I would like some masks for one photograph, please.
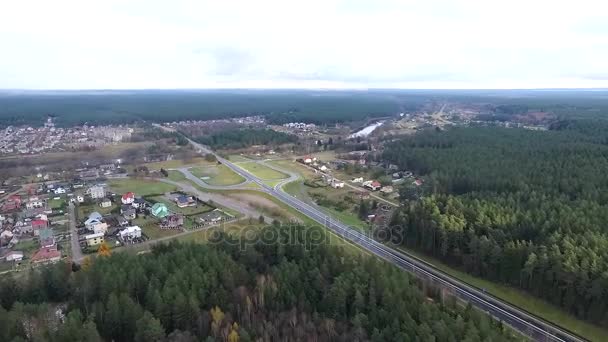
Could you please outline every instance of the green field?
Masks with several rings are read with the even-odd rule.
[[[201,180],[210,185],[221,186],[235,185],[239,184],[245,181],[245,179],[231,170],[227,166],[223,165],[213,165],[215,166],[199,167],[194,167],[190,169],[191,173],[198,178],[209,177]]]
[[[251,161],[251,160],[247,158],[240,155],[231,155],[227,158],[232,162],[247,162]]]
[[[152,180],[134,179],[114,179],[107,182],[109,187],[118,194],[122,194],[130,191],[135,193],[136,196],[145,196],[149,195],[162,194],[167,192],[171,192],[176,190],[175,186],[157,181]]]
[[[254,162],[246,162],[244,163],[236,164],[240,167],[248,171],[257,177],[263,180],[272,180],[283,179],[288,178],[288,175],[265,166]]]
[[[173,180],[171,181],[181,182],[186,180],[186,177],[180,171],[170,170],[172,171],[168,171],[168,179]]]
[[[64,206],[66,202],[64,198],[62,196],[62,198],[57,200],[53,199],[49,199],[48,202],[49,208],[55,210],[59,209],[63,206]]]

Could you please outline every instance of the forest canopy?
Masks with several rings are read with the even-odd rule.
[[[390,161],[424,176],[425,184],[421,197],[404,190],[402,194],[403,208],[392,219],[391,226],[395,234],[406,237],[404,244],[442,259],[473,274],[522,288],[561,307],[583,319],[608,327],[608,217],[608,124],[601,120],[556,122],[549,131],[496,128],[454,128],[444,132],[426,131],[388,145],[383,156]]]
[[[275,243],[252,243],[243,248],[228,236],[219,235],[208,245],[172,243],[155,247],[151,253],[144,256],[120,253],[100,258],[75,273],[63,263],[33,271],[27,279],[4,279],[0,284],[0,340],[6,341],[27,339],[57,341],[217,341],[293,340],[346,341],[368,340],[375,341],[509,341],[517,339],[498,322],[468,305],[467,309],[453,302],[437,303],[426,298],[414,280],[404,272],[375,258],[349,255],[337,247],[325,244],[310,244],[306,237],[312,228],[273,225],[263,229],[260,236],[276,236]],[[58,324],[57,308],[65,312],[64,324]]]

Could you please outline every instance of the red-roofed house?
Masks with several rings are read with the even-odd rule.
[[[39,250],[32,256],[31,261],[34,263],[51,263],[59,261],[61,258],[61,252],[59,251],[55,248],[42,248]]]
[[[39,219],[31,221],[31,224],[34,236],[38,236],[41,229],[46,229],[48,226],[48,221]]]
[[[382,186],[380,182],[376,181],[371,181],[373,182],[365,182],[367,183],[363,185],[371,190],[374,191],[375,191],[381,188]]]
[[[121,198],[122,203],[125,204],[131,204],[133,203],[135,198],[135,194],[132,192],[128,192],[124,194],[123,194]]]

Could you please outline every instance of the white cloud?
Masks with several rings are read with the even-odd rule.
[[[608,24],[602,16],[606,8],[601,1],[469,1],[429,0],[425,1],[371,0],[245,1],[177,0],[171,1],[129,0],[69,1],[21,0],[3,2],[0,6],[0,88],[172,88],[237,87],[388,87],[443,88],[608,87]]]

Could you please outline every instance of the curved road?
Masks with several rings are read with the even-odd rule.
[[[424,277],[442,285],[460,299],[471,303],[479,309],[508,324],[523,334],[539,341],[570,341],[581,342],[585,339],[528,313],[501,300],[485,293],[442,272],[431,265],[412,256],[395,250],[376,241],[369,237],[326,215],[317,207],[306,203],[282,191],[280,182],[274,187],[270,187],[248,172],[216,154],[204,146],[189,139],[190,143],[204,153],[213,153],[219,161],[247,180],[260,186],[261,190],[268,193],[326,227],[336,234],[395,265],[420,277]]]

